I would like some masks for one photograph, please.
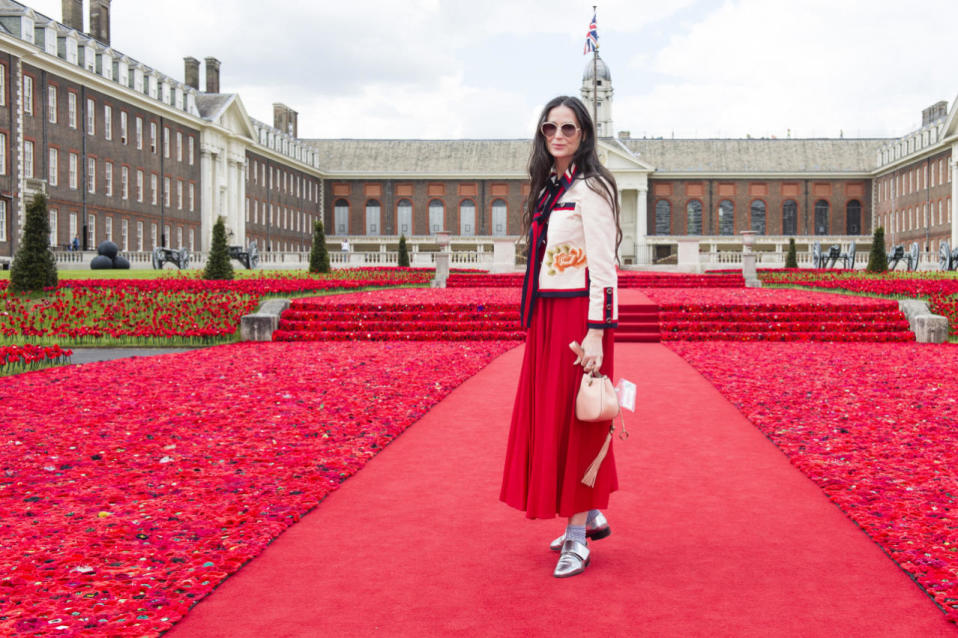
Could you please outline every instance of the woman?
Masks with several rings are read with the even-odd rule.
[[[618,220],[617,191],[613,175],[598,161],[594,124],[585,105],[575,97],[560,96],[547,103],[539,119],[529,164],[531,187],[524,220],[530,238],[520,317],[528,331],[522,368],[513,412],[500,499],[532,518],[568,517],[566,531],[549,546],[562,552],[553,576],[563,578],[581,573],[591,560],[586,538],[598,540],[612,533],[600,510],[607,507],[610,493],[617,489],[617,477],[611,448],[601,465],[593,487],[583,484],[581,479],[605,440],[611,423],[581,422],[574,417],[574,398],[584,373],[596,371],[611,377],[613,373],[613,333],[618,317],[615,259],[621,235]],[[568,345],[580,341],[584,353],[577,357]]]

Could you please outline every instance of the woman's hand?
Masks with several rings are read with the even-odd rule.
[[[589,329],[585,337],[582,342],[582,348],[584,353],[580,358],[582,366],[586,372],[594,371],[598,372],[602,364],[603,358],[603,349],[602,345],[603,333],[603,329]]]

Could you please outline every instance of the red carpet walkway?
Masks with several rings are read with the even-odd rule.
[[[169,635],[174,637],[455,636],[848,636],[929,637],[958,635],[927,596],[770,443],[688,365],[659,343],[617,345],[616,370],[648,391],[642,416],[631,416],[632,439],[615,449],[622,487],[608,512],[614,535],[592,544],[594,561],[583,575],[564,581],[550,576],[557,557],[546,546],[563,529],[564,521],[529,521],[497,500],[508,423],[522,348],[512,349],[454,392],[341,488],[191,612]]]

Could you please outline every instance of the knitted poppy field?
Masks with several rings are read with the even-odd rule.
[[[952,345],[890,344],[783,343],[745,344],[709,342],[670,342],[668,346],[695,367],[848,515],[927,591],[951,621],[958,621],[958,380],[958,347]]]
[[[0,393],[0,635],[152,636],[169,628],[197,602],[341,484],[449,392],[514,343],[462,343],[414,343],[235,344],[178,354],[44,370],[5,379]]]

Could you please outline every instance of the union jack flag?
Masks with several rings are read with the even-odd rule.
[[[599,48],[598,39],[596,19],[596,14],[594,13],[587,35],[583,54],[595,51]]]

